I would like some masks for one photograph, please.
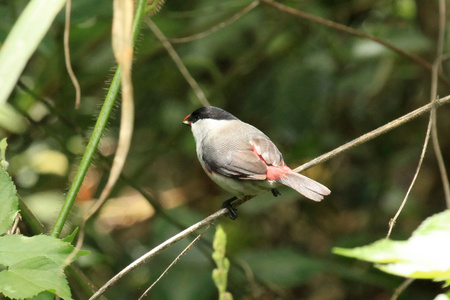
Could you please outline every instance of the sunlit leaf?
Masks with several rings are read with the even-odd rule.
[[[24,260],[42,256],[47,258],[57,264],[61,266],[69,254],[73,251],[74,247],[70,244],[59,239],[45,235],[39,235],[31,237],[26,237],[22,235],[9,235],[7,236],[0,237],[0,264],[6,266],[10,266],[18,263]],[[87,254],[87,251],[79,251],[78,256]]]
[[[0,272],[0,292],[6,296],[15,299],[30,298],[44,291],[49,291],[64,299],[72,299],[70,290],[62,268],[57,263],[46,257],[40,256],[26,259],[14,264],[10,265],[8,269]]]
[[[55,294],[64,299],[71,299],[71,294],[64,272],[63,264],[74,248],[71,244],[50,236],[42,235],[27,237],[20,235],[9,235],[0,237],[0,264],[8,268],[0,272],[0,292],[10,298],[16,299],[29,298],[35,296],[44,291]],[[77,256],[86,255],[87,251],[80,251]]]
[[[18,19],[9,34],[0,51],[0,82],[2,87],[0,90],[0,105],[3,105],[6,101],[15,85],[23,69],[31,56],[48,30],[54,19],[63,6],[66,0],[31,0]]]
[[[450,279],[450,261],[448,258],[450,251],[450,209],[428,218],[422,223],[407,241],[394,241],[386,239],[378,241],[370,245],[351,249],[335,248],[334,251],[337,254],[377,263],[376,267],[388,273],[394,274],[399,276],[417,278],[423,278],[439,280],[446,280]]]

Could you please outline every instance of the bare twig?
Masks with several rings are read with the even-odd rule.
[[[146,22],[155,35],[161,42],[166,49],[168,53],[177,66],[179,70],[183,76],[189,84],[195,93],[197,97],[204,107],[210,105],[204,93],[198,84],[195,80],[190,74],[186,67],[171,44],[168,40],[163,33],[153,21],[152,21],[150,17],[146,18]]]
[[[392,294],[391,300],[397,300],[397,299],[402,292],[416,279],[412,278],[408,278],[395,290],[393,296]]]
[[[259,0],[256,0],[232,16],[231,18],[212,27],[207,30],[200,33],[185,37],[181,38],[171,38],[170,37],[169,42],[174,43],[184,43],[189,42],[203,38],[227,26],[231,24],[245,15],[259,4]]]
[[[14,222],[12,226],[5,234],[7,235],[20,234],[20,230],[18,226],[20,221],[22,220],[22,217],[20,213],[17,213],[16,217],[15,218]]]
[[[64,45],[65,63],[67,70],[69,76],[74,86],[76,94],[75,108],[78,109],[80,105],[81,97],[81,91],[79,83],[76,77],[72,68],[70,56],[69,38],[70,32],[70,26],[71,4],[71,0],[67,0],[66,4],[65,15],[64,41]]]
[[[433,116],[432,133],[432,138],[433,146],[441,175],[447,207],[450,209],[450,186],[448,177],[444,161],[440,147],[438,138],[437,127],[437,121],[436,112],[434,108],[432,111]],[[445,35],[446,13],[446,7],[445,0],[439,0],[439,32],[437,44],[437,50],[436,59],[434,64],[434,68],[433,72],[438,73],[441,68],[443,58],[444,42]],[[437,81],[436,79],[432,82],[431,95],[432,99],[437,99]]]
[[[400,206],[395,215],[389,222],[389,229],[386,238],[389,238],[393,228],[397,219],[404,207],[406,203],[410,193],[414,185],[422,165],[425,154],[428,144],[431,130],[431,126],[433,121],[433,113],[430,113],[430,116],[427,128],[425,139],[417,168],[406,194]],[[433,112],[434,108],[432,108]]]
[[[418,65],[427,70],[431,72],[432,65],[420,57],[395,46],[382,39],[373,36],[356,29],[346,26],[342,24],[318,17],[296,9],[271,0],[259,0],[262,2],[279,10],[297,17],[325,26],[332,28],[336,30],[350,34],[359,37],[371,40],[382,45],[407,58]],[[440,73],[439,78],[448,85],[450,85],[450,82]]]
[[[207,231],[210,227],[210,224],[208,224],[208,227],[200,234],[183,250],[173,261],[158,278],[158,279],[154,281],[150,287],[144,292],[138,300],[142,300],[154,286],[156,283],[160,281],[160,280],[181,257],[201,238]]]
[[[162,243],[136,260],[121,271],[117,274],[98,290],[89,300],[97,299],[101,295],[109,288],[115,284],[119,280],[128,273],[134,269],[148,261],[152,257],[182,239],[200,229],[210,224],[219,217],[228,213],[228,209],[224,208],[215,213],[175,235]]]
[[[440,0],[439,11],[439,34],[437,44],[437,49],[436,58],[432,68],[432,72],[430,95],[430,101],[432,105],[426,136],[416,172],[404,198],[394,217],[390,220],[388,233],[386,238],[389,238],[396,221],[398,217],[405,205],[412,188],[414,185],[421,167],[425,154],[426,149],[428,145],[430,134],[432,134],[435,153],[440,169],[445,191],[446,183],[448,188],[448,181],[443,159],[438,140],[436,122],[436,108],[434,104],[436,103],[438,82],[439,71],[442,59],[445,28],[445,1]]]
[[[380,135],[400,126],[430,111],[434,104],[430,103],[384,125],[349,142],[341,146],[306,163],[293,170],[296,172],[302,172],[316,165],[324,162],[354,147],[364,143],[377,137]],[[436,108],[446,103],[450,102],[450,96],[447,96],[440,99],[436,100],[435,105]]]
[[[450,187],[449,180],[444,161],[440,147],[437,133],[436,120],[436,113],[434,113],[432,132],[432,138],[433,146],[441,175],[442,183],[443,185],[447,208],[450,209]]]

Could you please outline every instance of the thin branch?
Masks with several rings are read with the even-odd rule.
[[[22,217],[20,213],[17,213],[16,217],[15,218],[14,222],[12,226],[5,234],[7,235],[11,235],[20,234],[20,229],[18,227],[19,223],[22,219]]]
[[[447,209],[450,209],[450,187],[448,175],[446,169],[445,164],[440,147],[437,133],[436,120],[436,113],[434,113],[433,123],[432,138],[433,146],[435,153],[441,176],[446,201]]]
[[[138,300],[142,300],[148,293],[156,284],[158,282],[162,279],[173,266],[199,239],[205,234],[210,227],[210,224],[208,224],[208,227],[200,234],[183,250],[172,262],[164,271],[141,296]]]
[[[175,235],[162,243],[145,254],[136,260],[121,271],[112,278],[95,293],[89,300],[97,299],[101,295],[109,288],[115,284],[119,280],[128,273],[146,262],[152,257],[160,252],[165,249],[189,235],[202,228],[209,225],[214,221],[221,216],[225,215],[229,212],[225,207],[215,213]]]
[[[71,0],[67,0],[66,4],[65,15],[64,41],[64,45],[65,63],[67,70],[69,76],[74,86],[76,94],[75,108],[78,109],[80,105],[81,91],[79,83],[75,75],[71,64],[70,53],[69,39],[70,31],[70,26],[71,4]]]
[[[437,96],[437,92],[439,71],[442,59],[445,28],[445,1],[440,1],[439,10],[439,33],[438,37],[436,58],[432,68],[430,96],[430,101],[432,105],[425,139],[422,151],[416,171],[412,181],[402,202],[394,217],[390,220],[388,233],[386,238],[389,238],[396,221],[399,215],[403,209],[406,203],[411,190],[414,185],[421,167],[429,140],[430,134],[433,134],[433,142],[435,153],[441,172],[444,188],[445,190],[445,183],[448,181],[444,164],[437,136],[436,117],[436,109],[435,104]]]
[[[214,26],[205,31],[189,36],[181,38],[173,38],[169,39],[169,42],[174,43],[184,43],[194,41],[205,37],[231,24],[241,18],[253,9],[259,4],[259,0],[256,0],[249,5],[245,7],[240,11],[235,14],[230,18],[229,19]]]
[[[203,106],[210,106],[209,102],[206,97],[204,93],[195,80],[190,74],[186,67],[171,44],[160,29],[158,27],[150,18],[146,18],[146,22],[155,35],[161,42],[166,49],[168,53],[177,66],[179,70],[188,83],[191,87],[199,100]]]
[[[410,193],[414,185],[417,178],[423,162],[428,144],[431,131],[431,126],[433,122],[433,118],[434,114],[430,112],[430,116],[427,128],[425,139],[417,168],[406,194],[400,206],[395,215],[389,222],[389,229],[386,238],[389,238],[391,234],[393,228],[397,219],[404,207],[406,203]],[[435,111],[433,107],[431,111]]]
[[[318,17],[296,9],[271,0],[259,0],[262,2],[279,10],[289,14],[324,26],[359,37],[371,40],[382,45],[407,58],[416,64],[429,71],[431,71],[432,65],[428,62],[420,57],[395,46],[382,39],[376,37],[368,34],[356,29],[346,26],[342,24]],[[440,73],[439,78],[448,85],[450,85],[450,82]]]
[[[432,111],[433,116],[432,133],[432,138],[433,146],[438,164],[440,172],[443,185],[447,208],[450,209],[450,186],[445,164],[440,147],[439,142],[437,130],[437,118],[435,108]],[[441,70],[441,66],[443,58],[444,43],[445,35],[446,13],[446,7],[445,0],[439,0],[439,33],[438,37],[436,58],[433,68],[434,66],[433,74],[436,73],[436,74]],[[431,94],[432,99],[437,99],[437,81],[435,78],[432,83]],[[434,77],[438,77],[435,74]]]
[[[413,278],[408,278],[397,288],[391,298],[391,300],[397,300],[397,299],[402,292],[416,279]]]
[[[375,138],[416,118],[430,111],[434,104],[429,103],[399,118],[384,125],[349,142],[341,146],[306,163],[293,170],[296,172],[302,172],[316,165],[324,162],[354,147],[364,143]],[[449,102],[450,102],[450,96],[447,96],[437,100],[434,105],[437,108]]]

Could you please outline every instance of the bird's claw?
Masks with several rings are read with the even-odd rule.
[[[277,197],[278,196],[282,194],[277,190],[279,189],[272,189],[271,191],[273,195],[273,196]]]
[[[227,215],[230,219],[234,220],[236,219],[238,215],[237,214],[237,208],[234,208],[232,205],[232,201],[233,203],[236,199],[237,201],[237,197],[234,197],[230,199],[223,202],[221,207],[224,208],[226,208],[228,211]]]

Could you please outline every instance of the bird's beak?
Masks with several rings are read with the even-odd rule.
[[[184,124],[190,126],[190,123],[187,119],[191,116],[189,115],[187,116],[186,116],[182,122]]]

